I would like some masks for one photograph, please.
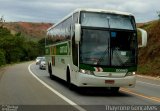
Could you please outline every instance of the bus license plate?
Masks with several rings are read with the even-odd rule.
[[[105,83],[108,84],[114,84],[115,81],[113,80],[105,80]]]

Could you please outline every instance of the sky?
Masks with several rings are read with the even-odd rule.
[[[55,23],[57,22],[74,10],[78,8],[96,8],[114,10],[122,11],[131,13],[135,16],[136,22],[140,23],[142,22],[146,22],[158,19],[158,16],[157,11],[160,11],[160,0],[0,0],[0,16],[3,16],[6,21],[11,22],[16,22],[20,21],[29,22],[40,22]]]

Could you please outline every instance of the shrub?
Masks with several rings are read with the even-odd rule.
[[[0,66],[4,65],[6,63],[5,58],[5,54],[3,50],[1,48],[0,50]]]

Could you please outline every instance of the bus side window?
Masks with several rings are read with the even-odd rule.
[[[72,52],[73,64],[77,66],[78,66],[78,46],[75,42],[75,36],[73,36],[72,41]],[[75,34],[74,33],[74,35],[75,35]]]
[[[72,35],[72,52],[73,64],[77,66],[78,66],[78,46],[75,42],[75,26],[74,28],[75,25],[73,24],[78,23],[78,14],[80,13],[74,13],[73,15],[73,19],[72,30],[71,35],[72,33],[71,37]]]

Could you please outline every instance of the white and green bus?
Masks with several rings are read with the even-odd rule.
[[[118,91],[120,87],[134,87],[136,79],[135,78],[135,71],[137,70],[138,52],[138,47],[137,32],[135,20],[133,15],[129,13],[110,10],[94,9],[77,9],[63,19],[58,23],[54,25],[47,30],[47,35],[45,41],[46,64],[49,66],[47,68],[51,78],[56,77],[60,78],[66,81],[70,87],[71,84],[80,87],[108,87],[114,91]],[[142,42],[141,47],[145,46],[147,42],[147,34],[144,30],[140,29],[142,33]]]

